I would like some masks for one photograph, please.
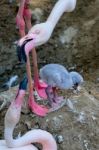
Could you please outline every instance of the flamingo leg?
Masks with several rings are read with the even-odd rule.
[[[51,86],[48,86],[46,89],[46,93],[48,98],[49,104],[53,110],[57,108],[58,104],[52,100],[54,100],[53,97],[54,99],[53,91]]]
[[[25,0],[20,0],[20,4],[18,12],[16,18],[16,23],[19,29],[19,33],[21,37],[25,36],[25,23],[23,15],[24,10]]]
[[[55,87],[51,88],[53,89],[53,97],[54,95],[53,100],[54,102],[59,104],[64,100],[63,97],[64,96],[58,96],[57,92],[57,88]]]
[[[29,8],[29,1],[26,1],[25,4],[24,13],[23,13],[26,25],[26,26],[29,32],[29,30],[30,30],[32,26],[31,21],[31,10]]]
[[[41,106],[36,103],[34,98],[33,87],[31,75],[31,70],[30,63],[29,54],[28,52],[27,58],[26,67],[28,79],[29,87],[29,95],[30,93],[28,104],[30,108],[32,111],[33,112],[37,114],[38,115],[43,116],[47,115],[45,114],[48,113],[48,109],[43,106]],[[23,11],[26,11],[24,12],[25,18],[25,20],[28,30],[32,27],[31,22],[31,16],[28,12],[28,15],[26,14],[28,10],[29,11],[28,9],[23,10],[23,4],[25,7],[25,1],[23,0],[23,3],[20,3],[19,14],[22,16]],[[37,67],[37,61],[35,55],[36,57],[36,52],[35,50],[31,50],[34,52],[33,56],[34,60],[33,58],[34,71],[34,74],[36,74],[35,71],[36,73],[35,65],[35,63]],[[19,30],[21,37],[23,37],[25,33],[25,27],[24,30],[24,34],[22,34],[20,26],[19,25]]]
[[[46,89],[46,93],[49,101],[49,103],[51,107],[49,110],[49,112],[51,112],[55,111],[59,109],[63,106],[64,106],[66,102],[65,101],[63,98],[64,97],[58,97],[57,92],[55,87],[53,88],[50,86],[49,85]]]
[[[38,67],[37,60],[37,55],[35,47],[33,50],[32,48],[32,58],[34,73],[34,86],[39,96],[44,99],[47,99],[47,95],[46,94],[45,89],[47,86],[44,82],[40,82],[39,79]],[[32,26],[31,21],[31,13],[29,9],[25,9],[25,13],[24,11],[25,16],[25,20],[27,27],[28,30],[30,30]]]
[[[30,94],[29,99],[29,103],[28,101],[29,106],[33,113],[34,112],[36,114],[40,116],[44,116],[48,113],[48,109],[45,107],[36,103],[34,99],[33,88],[32,80],[31,76],[31,72],[30,63],[29,57],[27,54],[27,61],[26,66],[28,78],[29,86],[29,92]]]
[[[47,96],[45,90],[47,86],[44,82],[40,82],[39,79],[38,69],[37,60],[37,54],[35,49],[36,48],[32,49],[32,59],[33,57],[32,61],[33,59],[34,73],[34,86],[38,94],[41,98],[47,99]]]
[[[45,91],[46,91],[47,96],[49,103],[49,104],[52,108],[53,102],[54,104],[53,100],[54,94],[53,96],[53,91],[51,86],[48,86]]]
[[[56,104],[57,103],[57,99],[58,95],[57,92],[56,87],[54,87],[52,88],[53,92],[53,100]]]

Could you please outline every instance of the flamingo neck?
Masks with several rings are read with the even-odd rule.
[[[13,132],[16,125],[19,121],[20,117],[21,109],[21,105],[16,105],[15,102],[12,102],[5,116],[5,121],[4,125],[5,123],[4,136],[7,144],[9,147],[12,143],[13,145]]]
[[[49,16],[47,20],[49,22],[52,24],[53,28],[54,30],[54,28],[62,15],[63,15],[64,12],[71,12],[75,9],[76,1],[77,0],[59,0],[55,5],[55,6]]]
[[[15,101],[12,102],[5,116],[5,126],[4,135],[7,145],[9,146],[13,144],[13,132],[16,125],[19,121],[20,117],[21,110],[23,99],[25,94],[25,90],[21,90],[23,89],[19,90],[17,95]]]
[[[12,147],[10,146],[13,145],[13,136],[14,126],[10,127],[6,127],[5,125],[4,135],[6,143],[8,147]]]
[[[57,150],[57,146],[55,141],[51,134],[45,131],[39,129],[35,130],[32,130],[28,132],[24,135],[18,139],[13,139],[12,135],[13,131],[14,130],[10,128],[9,130],[7,127],[7,134],[6,134],[8,137],[7,146],[11,148],[24,146],[27,145],[31,144],[32,143],[40,143],[43,147],[43,149],[41,150]]]
[[[19,90],[15,100],[15,105],[17,106],[21,106],[23,101],[23,99],[25,95],[26,91],[25,93],[25,90],[21,90],[23,89]]]
[[[57,150],[57,146],[55,141],[51,134],[43,130],[40,130],[40,129],[28,131],[26,134],[21,137],[17,139],[13,139],[13,132],[16,125],[19,122],[21,110],[21,105],[16,105],[16,103],[14,102],[12,102],[5,116],[5,127],[4,134],[6,143],[9,148],[12,148],[24,146],[28,145],[32,143],[38,143],[42,144],[43,148],[43,150]],[[19,94],[18,96],[20,95],[20,91],[19,90]]]

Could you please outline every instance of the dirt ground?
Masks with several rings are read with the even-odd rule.
[[[44,45],[37,48],[38,58],[38,62],[39,68],[44,65],[50,63],[59,63],[64,65],[70,70],[74,69],[82,73],[84,78],[85,82],[81,90],[78,94],[73,93],[69,91],[61,91],[60,94],[65,96],[66,102],[65,106],[58,110],[52,113],[49,113],[46,117],[42,118],[37,116],[28,109],[27,104],[28,92],[22,108],[21,118],[20,121],[16,127],[14,133],[14,137],[17,137],[19,133],[22,135],[28,131],[35,128],[37,129],[40,128],[49,131],[55,138],[58,146],[58,150],[99,150],[99,33],[99,0],[78,0],[77,3],[77,7],[73,13],[65,13],[62,17],[57,25],[53,34],[51,38],[48,43]],[[16,54],[16,45],[13,43],[19,39],[18,31],[16,28],[15,19],[17,7],[17,1],[13,1],[13,3],[9,4],[8,0],[2,0],[0,3],[1,8],[0,9],[0,90],[5,92],[0,92],[0,107],[3,101],[7,101],[7,104],[1,112],[0,110],[0,139],[4,138],[3,134],[4,126],[4,117],[10,103],[15,97],[16,93],[18,87],[16,86],[7,91],[4,91],[6,89],[2,89],[2,86],[8,79],[10,77],[17,74],[19,78],[23,77],[23,74],[25,74],[25,66],[17,66],[18,60]],[[36,8],[40,8],[43,12],[39,22],[45,21],[52,9],[56,1],[57,0],[42,0],[42,2],[39,0],[32,0],[31,3],[31,8],[33,12]],[[32,23],[35,24],[37,20],[36,21],[36,17],[32,18]],[[67,39],[67,34],[70,39]]]
[[[86,81],[78,94],[75,94],[70,91],[62,91],[60,94],[64,96],[66,103],[62,108],[54,112],[50,113],[45,117],[43,118],[36,115],[29,110],[27,106],[28,93],[27,92],[26,96],[22,109],[21,117],[20,121],[17,125],[14,132],[14,137],[16,137],[20,134],[21,136],[28,131],[31,130],[40,128],[49,131],[55,138],[57,143],[58,149],[59,150],[98,150],[99,148],[99,96],[99,80],[97,83],[96,80],[99,74],[99,70],[96,71],[98,72],[91,74],[90,75],[90,80]],[[0,97],[0,101],[3,102],[4,100],[7,101],[7,105],[4,108],[0,113],[0,120],[1,118],[0,125],[0,139],[3,139],[4,122],[4,117],[8,107],[11,101],[15,98],[16,92],[18,87],[15,87],[5,92],[1,92]],[[37,144],[36,146],[40,148],[41,146]]]

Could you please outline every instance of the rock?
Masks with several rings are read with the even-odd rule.
[[[41,121],[41,128],[44,129],[48,129],[49,132],[53,132],[56,133],[60,131],[61,131],[64,126],[64,120],[62,115],[57,115],[59,116],[48,117],[45,119],[43,120],[45,121]],[[49,115],[50,115],[50,114],[49,113]]]
[[[32,10],[32,19],[36,21],[36,23],[40,23],[44,14],[42,9],[40,8],[34,8],[36,9]]]
[[[73,38],[75,38],[76,35],[78,31],[78,29],[74,28],[72,26],[63,31],[63,34],[60,35],[60,40],[62,44],[66,44],[64,43],[70,44]]]
[[[56,138],[57,143],[59,144],[63,143],[64,139],[62,135],[57,135]]]
[[[0,75],[1,75],[6,72],[4,71],[6,70],[5,67],[1,66],[0,67]]]

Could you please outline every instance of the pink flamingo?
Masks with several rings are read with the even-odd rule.
[[[28,24],[30,25],[28,29],[29,31],[29,33],[25,36],[27,37],[23,37],[23,41],[27,40],[26,39],[26,38],[30,38],[33,34],[33,37],[35,33],[36,36],[35,41],[35,47],[39,45],[41,45],[47,42],[51,36],[54,29],[57,23],[64,12],[72,12],[75,8],[76,4],[76,0],[58,0],[58,1],[55,5],[46,21],[43,23],[37,24],[32,27],[31,23],[31,19],[29,17],[29,22]],[[35,50],[32,50],[33,47],[34,49],[34,39],[32,37],[33,41],[33,45],[31,41],[32,48],[31,46],[32,53],[33,59],[35,55],[36,60],[34,62],[33,60],[34,70],[34,81],[35,79],[34,84],[35,88],[37,91],[40,97],[45,98],[46,98],[45,89],[45,84],[41,84],[38,79],[38,71],[37,62],[37,58]],[[24,8],[24,4],[21,4],[20,3],[20,7],[21,11],[19,13],[19,16],[24,16],[24,13],[22,15],[23,10],[22,12],[22,8]],[[27,2],[28,3],[29,3],[29,0]],[[26,1],[24,3],[27,1],[24,0],[23,1]],[[28,21],[28,19],[25,20]],[[21,15],[20,13],[21,12]]]
[[[72,12],[75,8],[76,4],[76,0],[69,0],[63,1],[65,0],[59,0],[56,4],[54,8],[48,18],[46,22],[44,23],[43,23],[36,25],[30,29],[28,34],[20,40],[19,45],[22,46],[24,45],[24,50],[20,52],[21,57],[23,57],[23,61],[25,59],[26,61],[26,52],[28,52],[29,53],[32,49],[32,55],[35,56],[36,60],[37,60],[36,54],[34,49],[33,51],[32,48],[34,48],[34,44],[36,46],[44,44],[46,42],[47,42],[51,35],[57,23],[64,12]],[[35,67],[34,68],[34,76],[35,82],[34,80],[35,85],[34,83],[36,89],[38,93],[41,97],[46,97],[45,90],[46,87],[44,83],[43,85],[39,82],[38,77],[38,70],[37,65],[35,60],[33,63]]]
[[[0,150],[38,150],[34,145],[33,147],[32,143],[38,143],[42,144],[42,150],[57,150],[57,146],[55,141],[53,137],[49,132],[39,129],[36,130],[36,129],[29,131],[24,135],[21,137],[17,139],[13,139],[13,132],[16,125],[19,121],[20,117],[22,104],[25,94],[26,87],[27,83],[27,79],[25,78],[21,83],[19,87],[19,90],[15,100],[12,102],[5,116],[5,127],[4,134],[5,140],[0,140]]]
[[[16,21],[17,25],[19,28],[19,32],[21,37],[24,37],[25,35],[25,22],[28,30],[28,31],[30,30],[32,26],[31,21],[31,12],[29,8],[29,1],[31,0],[21,0],[20,3],[19,9],[16,17]],[[37,56],[36,51],[33,45],[32,50],[33,65],[34,67],[34,86],[38,93],[40,97],[46,99],[47,97],[45,92],[45,88],[47,85],[45,83],[41,82],[39,82],[38,68],[37,61]]]
[[[25,40],[21,46],[19,45],[18,48],[19,54],[18,52],[19,56],[18,54],[19,58],[19,60],[22,61],[22,58],[25,62],[26,60],[26,66],[28,79],[29,87],[29,95],[30,93],[29,98],[29,103],[28,103],[31,110],[35,113],[40,116],[44,116],[48,113],[48,109],[45,107],[41,105],[38,105],[35,101],[33,93],[33,87],[31,73],[30,63],[29,56],[29,47],[28,49],[29,43],[25,46],[25,43],[26,45],[27,41],[31,41],[31,39],[27,39],[26,42]],[[19,44],[22,44],[20,42],[19,42]]]
[[[28,30],[32,27],[31,22],[31,15],[30,11],[27,6],[28,3],[29,5],[29,0],[28,1],[22,0],[20,3],[20,5],[18,13],[16,18],[17,22],[18,27],[19,25],[19,30],[21,37],[24,37],[25,33],[25,26],[24,17],[25,19]],[[28,76],[29,86],[30,97],[29,98],[29,105],[30,109],[38,115],[43,116],[45,116],[48,111],[48,109],[43,106],[43,107],[38,105],[34,100],[33,93],[33,88],[31,74],[30,62],[29,57],[29,48],[27,49],[26,50],[26,54],[27,60],[26,67]],[[33,47],[32,52],[33,61],[34,71],[34,84],[35,88],[41,97],[46,98],[47,98],[45,91],[46,84],[42,83],[39,82],[38,71],[37,58],[36,51]],[[28,40],[26,40],[23,44],[22,46],[25,46]],[[21,50],[19,48],[19,55],[21,54]]]

